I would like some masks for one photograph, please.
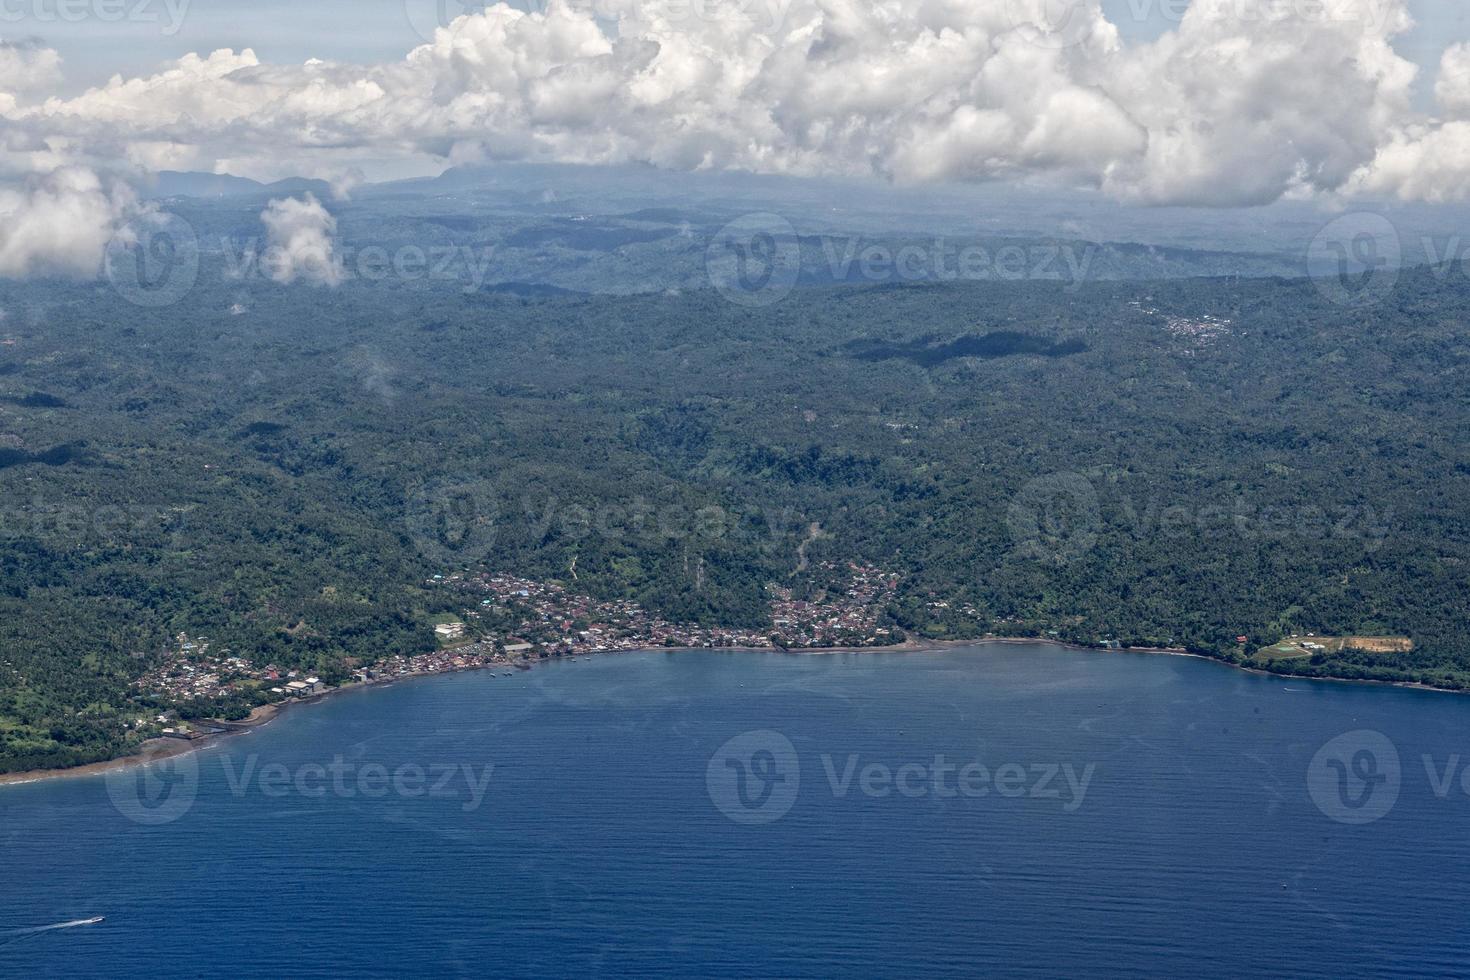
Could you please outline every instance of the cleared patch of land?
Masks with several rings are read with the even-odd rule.
[[[1311,636],[1294,636],[1286,638],[1274,645],[1257,651],[1256,656],[1261,659],[1276,660],[1308,657],[1320,653],[1340,653],[1346,650],[1382,654],[1409,652],[1413,649],[1413,642],[1408,637],[1355,635],[1339,637]]]

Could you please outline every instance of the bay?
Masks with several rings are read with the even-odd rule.
[[[0,974],[12,976],[531,976],[998,976],[1123,975],[1466,976],[1470,970],[1464,911],[1470,901],[1470,698],[1434,692],[1256,676],[1197,659],[985,643],[927,653],[810,655],[646,652],[555,663],[511,675],[471,672],[340,694],[159,769],[174,782],[91,776],[0,788]],[[32,933],[21,930],[96,917],[103,923]]]

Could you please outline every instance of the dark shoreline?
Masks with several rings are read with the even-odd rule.
[[[643,652],[689,653],[714,651],[791,656],[815,656],[856,653],[875,654],[912,654],[997,644],[1020,645],[1049,645],[1076,651],[1103,654],[1127,653],[1181,657],[1203,661],[1251,674],[1289,680],[1393,687],[1462,696],[1470,691],[1438,687],[1417,682],[1286,674],[1228,661],[1178,648],[1126,647],[1099,647],[1040,637],[986,637],[981,639],[916,641],[881,647],[825,647],[784,649],[776,647],[652,647],[582,653],[576,657],[554,658],[536,663]],[[505,668],[512,665],[503,663],[471,666],[442,671],[428,671],[346,685],[312,697],[258,707],[244,722],[204,722],[219,725],[228,730],[192,740],[155,739],[143,744],[142,752],[103,761],[65,768],[0,774],[0,788],[58,779],[87,777],[200,751],[267,725],[293,707],[315,704],[339,694],[389,686],[402,681]]]

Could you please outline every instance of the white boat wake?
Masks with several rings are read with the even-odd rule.
[[[0,947],[43,933],[93,925],[103,922],[105,917],[98,917],[76,920],[49,925],[15,930],[0,933]]]

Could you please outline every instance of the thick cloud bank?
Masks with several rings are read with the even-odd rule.
[[[502,4],[453,20],[398,62],[362,66],[313,61],[291,66],[262,64],[250,49],[187,55],[149,77],[118,79],[69,99],[45,98],[15,81],[55,70],[54,54],[31,47],[0,47],[0,175],[122,160],[134,169],[217,169],[263,176],[340,173],[364,155],[428,155],[452,163],[499,159],[649,163],[670,169],[726,168],[805,175],[879,175],[900,181],[1046,178],[1100,189],[1118,198],[1145,204],[1252,205],[1282,198],[1358,191],[1434,200],[1470,195],[1470,49],[1447,51],[1434,87],[1443,118],[1418,118],[1410,105],[1416,67],[1395,52],[1391,41],[1412,26],[1402,0],[1194,0],[1176,26],[1152,43],[1126,44],[1092,0],[762,0],[555,0],[542,12],[525,13]]]
[[[110,188],[93,172],[78,167],[64,167],[44,176],[29,179],[18,189],[0,189],[0,276],[19,277],[44,274],[89,277],[98,274],[104,250],[126,218],[137,211],[135,198],[127,186],[114,182]]]

